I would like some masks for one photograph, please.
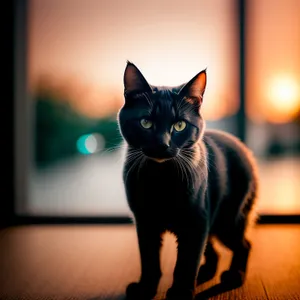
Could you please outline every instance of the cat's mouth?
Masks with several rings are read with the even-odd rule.
[[[143,151],[144,155],[148,158],[158,163],[162,163],[172,159],[173,158],[177,155],[177,151],[174,149],[170,148],[163,151],[159,151],[155,149],[148,148],[144,148]]]
[[[147,157],[156,162],[161,163],[165,162],[166,161],[172,159],[170,158],[156,158],[147,156]]]

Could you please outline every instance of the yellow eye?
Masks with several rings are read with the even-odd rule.
[[[179,132],[180,131],[184,130],[186,127],[186,122],[184,121],[180,121],[174,124],[174,129]]]
[[[140,124],[141,124],[143,128],[148,129],[152,127],[152,121],[145,119],[141,119]]]

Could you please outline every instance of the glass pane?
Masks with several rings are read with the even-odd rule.
[[[29,4],[29,54],[28,58],[29,78],[28,83],[34,111],[33,160],[30,181],[30,196],[24,212],[37,215],[127,215],[128,210],[121,178],[122,160],[122,152],[119,148],[121,140],[116,121],[116,116],[123,103],[123,74],[127,60],[134,62],[152,85],[176,85],[186,82],[203,69],[207,67],[208,77],[208,84],[203,107],[204,116],[208,121],[208,127],[225,127],[234,132],[232,119],[238,108],[238,56],[235,0],[193,1],[143,1],[53,0],[49,1],[31,0]]]
[[[248,143],[259,158],[259,164],[261,179],[261,198],[258,202],[258,208],[260,212],[268,214],[300,214],[300,204],[299,200],[300,186],[299,182],[300,178],[300,79],[300,21],[299,17],[300,5],[299,0],[261,0],[248,1],[247,48],[247,113],[249,118]]]

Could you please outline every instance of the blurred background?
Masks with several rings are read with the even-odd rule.
[[[122,146],[116,116],[123,103],[123,74],[127,60],[134,62],[140,69],[150,84],[159,85],[178,85],[189,80],[202,69],[207,68],[208,83],[203,106],[203,115],[207,122],[207,127],[222,129],[241,137],[257,156],[261,185],[260,198],[256,205],[260,214],[300,214],[300,17],[300,0],[248,0],[245,13],[244,57],[240,56],[240,19],[236,0],[187,1],[167,0],[162,1],[114,0],[109,1],[89,0],[28,0],[26,10],[26,86],[28,93],[26,100],[29,124],[29,149],[26,194],[17,206],[19,214],[37,216],[125,216],[129,214],[121,177],[122,163]],[[245,68],[242,93],[240,73],[241,63]]]

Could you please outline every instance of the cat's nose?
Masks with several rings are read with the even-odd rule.
[[[152,158],[167,158],[173,155],[172,154],[171,148],[169,144],[160,142],[161,143],[155,143],[150,146],[143,148],[143,152],[144,152],[146,156],[148,156]]]
[[[170,137],[169,135],[165,133],[166,134],[161,135],[156,138],[156,142],[157,150],[161,151],[162,152],[166,151],[169,148],[170,144]]]
[[[157,145],[157,150],[160,152],[165,152],[169,147],[170,146],[166,143],[161,143]]]

